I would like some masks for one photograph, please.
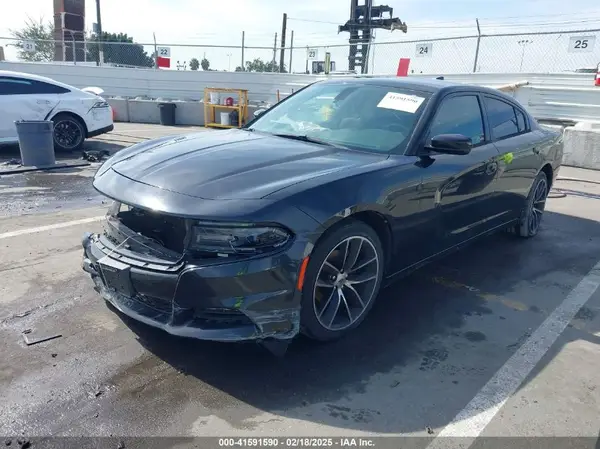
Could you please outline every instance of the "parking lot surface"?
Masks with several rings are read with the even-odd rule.
[[[566,196],[552,194],[539,236],[525,242],[503,234],[490,237],[400,280],[381,294],[368,319],[347,338],[331,344],[315,344],[299,338],[281,360],[252,344],[217,344],[172,337],[120,316],[104,304],[81,268],[81,235],[99,229],[106,206],[89,184],[98,164],[64,173],[34,173],[0,176],[0,435],[171,436],[285,435],[296,436],[404,435],[417,436],[576,436],[597,438],[600,427],[600,289],[600,184],[578,181],[558,181],[557,186]],[[89,145],[121,147],[166,132],[159,126],[118,125],[115,132]],[[560,176],[600,182],[600,173],[563,167]],[[52,340],[27,347],[21,332],[31,328],[30,338],[62,335]]]

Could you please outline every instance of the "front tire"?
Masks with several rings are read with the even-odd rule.
[[[362,323],[372,307],[379,292],[384,270],[384,254],[380,240],[376,232],[369,226],[359,221],[351,220],[338,228],[319,242],[311,255],[305,276],[304,285],[302,293],[301,324],[302,333],[314,340],[327,341],[338,339]]]
[[[520,221],[514,228],[513,233],[522,238],[530,238],[537,235],[543,216],[548,195],[550,190],[546,174],[542,171],[537,176],[530,190],[527,200],[526,206],[522,213]]]
[[[85,128],[81,120],[77,117],[71,114],[65,113],[59,113],[52,120],[54,124],[54,146],[57,151],[65,152],[68,151],[79,151],[83,145],[85,138]]]

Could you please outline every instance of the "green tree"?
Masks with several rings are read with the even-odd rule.
[[[189,63],[189,66],[191,70],[195,71],[199,70],[200,64],[199,60],[196,58],[192,58]]]
[[[142,67],[154,67],[155,64],[153,58],[145,51],[143,46],[138,44],[134,43],[133,38],[123,33],[113,33],[103,32],[100,38],[97,34],[93,34],[87,44],[88,52],[88,60],[97,60],[99,49],[99,43],[100,41],[104,55],[104,62],[119,65]]]
[[[18,56],[21,60],[34,62],[49,61],[54,60],[54,44],[53,39],[54,27],[52,22],[46,21],[42,18],[36,21],[28,17],[23,28],[19,30],[10,30],[10,33],[18,42],[12,45],[18,49]],[[35,44],[35,51],[30,52],[23,49],[24,41],[33,41]]]
[[[239,66],[238,65],[235,69],[236,72],[242,72],[246,70],[243,67]]]
[[[246,61],[246,71],[253,72],[280,72],[280,68],[278,63],[274,61],[270,61],[265,63],[261,58],[257,58],[252,61]],[[287,73],[285,65],[282,73]]]
[[[207,58],[203,58],[200,64],[201,64],[202,70],[207,71],[211,70],[210,69],[210,63]]]

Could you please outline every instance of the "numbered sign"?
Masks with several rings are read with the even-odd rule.
[[[568,51],[572,53],[592,52],[594,48],[595,44],[596,36],[592,35],[586,36],[574,36],[570,38]]]
[[[308,48],[307,51],[307,59],[310,60],[314,60],[318,59],[318,49],[316,48]]]
[[[170,47],[157,47],[157,48],[158,57],[165,58],[170,58],[171,54],[170,53]]]
[[[31,41],[23,41],[23,50],[27,52],[35,52],[35,42]]]
[[[432,51],[432,43],[421,43],[416,45],[416,57],[431,57]]]

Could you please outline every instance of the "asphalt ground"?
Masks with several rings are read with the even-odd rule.
[[[368,319],[346,339],[330,344],[316,344],[299,338],[281,360],[252,344],[216,344],[173,337],[127,319],[108,307],[93,290],[91,281],[81,268],[81,235],[99,229],[107,206],[89,184],[97,164],[67,172],[0,175],[0,435],[55,436],[336,436],[412,436],[419,447],[438,447],[448,437],[502,436],[507,437],[589,437],[589,447],[594,447],[600,428],[600,203],[600,184],[560,180],[556,186],[568,196],[549,199],[541,231],[534,239],[524,241],[502,234],[486,238],[401,280],[382,292]],[[118,124],[114,133],[89,142],[90,148],[118,147],[175,130],[149,125]],[[600,172],[563,167],[560,176],[600,181]],[[22,332],[29,329],[28,339],[61,334],[52,340],[27,347]]]

